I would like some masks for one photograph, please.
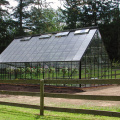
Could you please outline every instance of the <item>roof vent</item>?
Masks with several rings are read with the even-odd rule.
[[[62,33],[58,33],[54,36],[56,37],[59,37],[66,36],[70,33],[68,32],[60,32]]]
[[[25,37],[20,40],[21,41],[28,41],[32,38],[30,37]]]
[[[44,39],[49,38],[53,35],[52,34],[48,34],[46,35],[42,35],[38,38],[40,39]]]
[[[74,33],[75,35],[78,34],[87,34],[88,33],[90,29],[84,29],[80,30],[76,30]]]

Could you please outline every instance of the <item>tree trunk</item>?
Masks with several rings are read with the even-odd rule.
[[[117,17],[117,21],[118,25],[117,23],[118,27],[117,25],[118,31],[118,59],[120,62],[120,18],[119,13],[120,15],[119,6],[119,0],[118,0],[118,4]]]
[[[22,7],[23,1],[24,0],[20,0],[20,34],[23,34],[23,30],[22,21],[23,12],[22,14],[23,5]]]
[[[118,58],[120,62],[120,18],[118,18]]]

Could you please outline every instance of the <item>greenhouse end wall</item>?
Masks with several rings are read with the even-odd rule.
[[[81,78],[84,79],[111,79],[112,77],[111,73],[112,71],[111,66],[111,62],[108,55],[106,51],[103,43],[101,39],[101,37],[98,31],[97,31],[93,37],[93,38],[91,42],[85,52],[82,58],[81,63],[81,72],[82,70],[81,75],[82,73]]]

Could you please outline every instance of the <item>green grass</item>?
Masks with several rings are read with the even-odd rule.
[[[44,75],[42,74],[44,73],[41,73],[37,75],[33,73],[31,74],[28,73],[24,74],[19,74],[18,73],[17,78],[15,78],[15,74],[10,74],[12,75],[8,74],[0,74],[0,79],[39,79],[43,79],[43,76],[44,76],[45,79],[56,79],[56,77],[59,78],[68,78],[66,79],[71,78],[77,78],[78,80],[79,76],[78,73],[72,74],[71,76],[71,72],[64,74],[61,72],[57,73],[59,72],[55,73],[51,73],[45,72]]]
[[[81,114],[75,114],[71,113],[59,112],[45,111],[44,116],[39,116],[39,112],[41,111],[38,110],[25,108],[15,107],[0,105],[0,120],[43,120],[41,119],[48,120],[118,120],[120,119],[116,117],[112,117],[98,116],[91,115]]]

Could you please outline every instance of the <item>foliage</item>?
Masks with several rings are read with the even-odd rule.
[[[63,74],[69,73],[68,72],[68,68],[67,67],[63,67],[62,70]]]
[[[6,72],[9,73],[14,74],[14,69],[12,68],[6,68]]]
[[[20,69],[21,73],[25,73],[25,68],[22,68]]]
[[[38,73],[43,73],[43,68],[38,68]]]
[[[19,73],[26,74],[24,73],[28,74],[32,73],[30,74],[36,73],[36,74],[45,72],[54,73],[55,72],[55,68],[51,67],[47,69],[39,68],[32,67],[20,68],[12,68],[8,67],[7,69],[6,67],[6,72],[9,73]]]
[[[57,68],[51,67],[47,68],[37,67],[33,67],[19,68],[10,67],[6,68],[6,73],[8,73],[8,77],[10,73],[11,74],[17,78],[32,78],[37,79],[39,76],[39,80],[41,77],[41,80],[44,74],[45,78],[52,78],[50,77],[54,78],[54,75],[57,74],[58,74],[59,77],[64,77],[62,76],[67,77],[72,77],[70,76],[74,77],[72,76],[79,77],[77,76],[78,70],[77,68],[73,68],[73,69],[65,67],[61,68],[60,67],[58,72],[56,69]]]
[[[15,71],[15,73],[20,73],[21,72],[20,68],[16,68]]]
[[[29,67],[28,67],[25,69],[26,73],[30,73],[31,72],[31,68]]]
[[[72,71],[73,75],[74,74],[78,73],[78,69],[77,68],[73,68]]]
[[[6,10],[9,4],[10,3],[6,0],[0,0],[0,54],[2,52],[11,41],[12,40],[14,35],[13,36],[13,31],[12,27],[14,23],[13,22],[11,18],[10,18],[7,10]],[[4,9],[3,7],[4,5]]]
[[[6,6],[10,4],[9,3],[8,0],[0,0],[0,16],[5,16],[3,15],[8,14],[8,11],[3,8],[2,6]]]
[[[49,69],[49,73],[54,73],[55,72],[55,68],[50,67]]]
[[[32,32],[33,30],[33,34],[36,34],[48,32],[59,31],[61,29],[59,25],[60,24],[58,20],[57,22],[58,18],[57,13],[54,9],[48,8],[50,9],[46,8],[42,9],[39,8],[39,9],[35,7],[32,7],[32,9],[30,15],[31,15],[30,18],[29,23],[28,21],[27,26],[29,26],[29,30],[30,28]]]
[[[21,74],[25,73],[25,69],[23,68],[12,68],[8,67],[7,69],[6,67],[6,71],[9,75],[9,73],[13,74],[18,73],[23,73]]]
[[[0,53],[5,49],[6,45],[8,45],[10,43],[14,36],[13,31],[12,32],[11,27],[13,24],[11,19],[0,18]]]
[[[37,71],[37,69],[35,67],[31,68],[32,67],[27,67],[25,70],[26,73],[36,73]]]
[[[106,49],[109,54],[111,60],[115,60],[113,59],[117,60],[115,61],[120,60],[120,54],[119,56],[120,52],[120,48],[119,50],[120,46],[119,48],[120,44],[120,35],[119,37],[120,29],[120,21],[119,23],[120,19],[120,18],[116,18],[118,19],[113,21],[114,22],[103,24],[104,25],[99,25],[100,31],[105,45]]]
[[[73,29],[77,28],[77,26],[78,18],[80,14],[79,10],[80,12],[80,8],[79,8],[77,3],[76,0],[72,0],[72,1],[71,5],[70,2],[66,2],[64,5],[65,9],[62,10],[61,8],[61,10],[63,14],[61,17],[63,18],[61,19],[64,19],[66,23],[66,27],[63,29]]]
[[[14,10],[16,11],[11,15],[13,15],[16,20],[15,19],[16,23],[16,31],[15,36],[21,36],[29,34],[38,34],[48,32],[58,31],[62,29],[61,28],[59,25],[60,23],[56,20],[58,20],[58,16],[57,12],[53,9],[52,8],[48,8],[49,4],[49,2],[47,2],[44,0],[33,0],[29,1],[17,0],[18,1],[18,5]]]
[[[64,4],[65,8],[65,10],[62,10],[64,16],[62,17],[65,18],[67,27],[65,28],[68,28],[73,29],[73,28],[89,26],[101,24],[108,23],[114,20],[116,16],[115,14],[115,10],[116,12],[118,5],[117,7],[117,2],[113,4],[112,0],[111,2],[109,1],[105,1],[97,0],[89,2],[84,2],[78,3],[78,1],[74,0],[72,0],[71,4],[70,2],[66,2],[66,4]]]
[[[115,68],[113,67],[118,68],[120,67],[120,62],[119,61],[115,61],[115,58],[112,62],[112,67]]]
[[[26,1],[22,0],[16,0],[18,1],[18,5],[14,10],[14,11],[13,15],[15,19],[17,19],[16,23],[17,21],[17,31],[16,36],[21,36],[25,35],[24,29],[27,29],[26,23],[28,18],[30,17],[28,8],[30,4],[31,5],[34,1],[35,0],[28,1],[30,0]]]

